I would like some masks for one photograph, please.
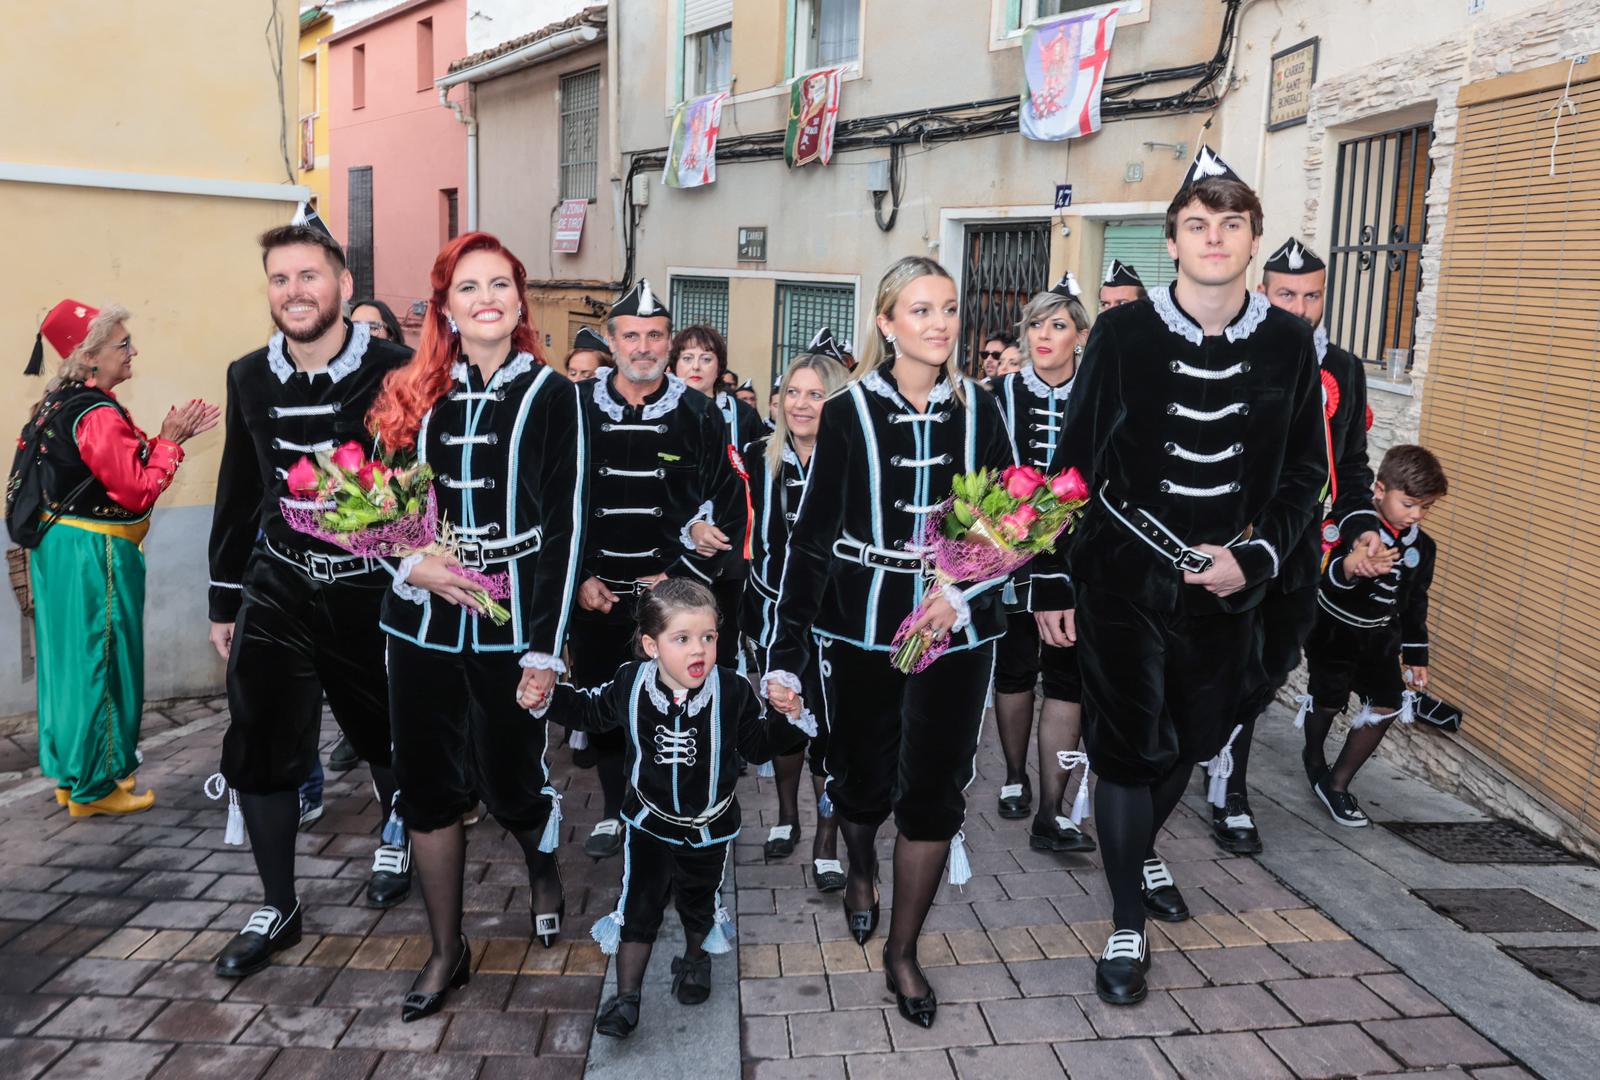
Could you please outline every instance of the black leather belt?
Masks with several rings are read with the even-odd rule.
[[[1212,557],[1186,544],[1150,513],[1135,505],[1110,493],[1106,484],[1102,484],[1098,494],[1101,501],[1118,521],[1182,572],[1198,574],[1208,570],[1214,561]],[[1224,546],[1229,546],[1243,537],[1246,533],[1241,533]]]
[[[281,561],[296,567],[314,580],[326,583],[370,573],[380,565],[377,561],[367,557],[351,555],[339,556],[280,547],[268,540],[266,544],[267,551]]]
[[[924,569],[924,561],[920,555],[902,550],[879,547],[845,536],[835,541],[831,549],[836,557],[865,566],[898,572],[919,573]]]
[[[619,581],[594,575],[614,593],[620,596],[625,595],[642,595],[648,592],[652,588],[654,583],[649,583],[636,580],[630,581]]]
[[[488,543],[457,539],[457,555],[459,564],[464,568],[481,569],[488,565],[512,561],[524,553],[540,550],[542,543],[542,530],[535,528],[519,538],[498,543]]]

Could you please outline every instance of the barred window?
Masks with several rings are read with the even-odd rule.
[[[348,236],[346,248],[347,266],[352,275],[356,294],[362,296],[374,296],[373,195],[371,166],[354,166],[348,170]]]
[[[695,325],[711,325],[726,338],[728,333],[729,291],[728,280],[724,278],[674,276],[671,281],[670,302],[674,324],[679,328]]]
[[[849,347],[855,336],[855,289],[852,285],[779,281],[776,288],[775,333],[770,376],[774,380],[791,359],[805,350],[819,329],[827,326],[841,343]]]
[[[561,133],[560,164],[560,192],[563,199],[583,198],[592,201],[596,198],[599,148],[600,70],[595,68],[562,77],[560,83]]]

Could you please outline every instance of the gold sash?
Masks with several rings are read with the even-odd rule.
[[[62,517],[57,520],[57,524],[120,538],[141,545],[150,528],[150,518],[147,516],[139,520],[130,522],[107,522],[76,517]]]

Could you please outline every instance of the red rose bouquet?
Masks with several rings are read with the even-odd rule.
[[[420,462],[403,468],[389,461],[368,458],[359,444],[351,440],[331,452],[317,452],[315,463],[303,455],[285,475],[290,496],[279,500],[281,513],[291,528],[360,556],[404,558],[419,553],[455,559],[459,551],[450,523],[439,519],[430,466]],[[497,625],[504,625],[511,613],[494,599],[510,596],[509,576],[456,567],[454,572],[474,583],[481,611]]]
[[[922,618],[933,597],[942,593],[960,611],[965,605],[957,584],[1002,578],[1014,573],[1040,552],[1053,551],[1056,539],[1077,521],[1090,493],[1076,468],[1049,478],[1032,466],[1013,466],[998,474],[988,469],[955,477],[951,496],[928,518],[920,550],[934,583],[921,605],[903,621],[894,639],[893,665],[908,674],[923,670],[948,648],[949,634],[934,638],[925,631],[914,634],[909,629]]]

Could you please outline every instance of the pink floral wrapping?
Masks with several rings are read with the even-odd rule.
[[[430,488],[424,510],[418,513],[402,516],[378,526],[351,532],[338,532],[322,525],[323,507],[307,507],[302,500],[280,499],[280,512],[286,523],[296,531],[337,546],[355,555],[368,557],[401,558],[440,544],[436,497]],[[509,573],[490,574],[463,566],[457,572],[496,600],[510,597]]]

